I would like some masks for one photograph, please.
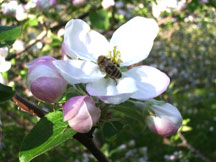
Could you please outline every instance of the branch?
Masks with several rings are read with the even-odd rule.
[[[29,42],[27,46],[26,45],[25,49],[19,52],[13,54],[7,57],[6,60],[10,60],[15,57],[17,58],[18,57],[23,53],[25,52],[34,45],[38,42],[44,39],[47,34],[48,31],[46,30],[42,32],[36,37],[37,38],[30,41]]]
[[[99,162],[109,162],[108,160],[98,147],[96,145],[93,140],[93,133],[96,128],[97,127],[93,127],[90,131],[90,132],[82,134],[83,133],[76,133],[73,137],[86,147],[95,157]],[[37,116],[41,118],[47,114],[48,113],[44,111],[37,106],[31,103],[23,98],[17,94],[13,97],[12,96],[12,101],[14,101],[21,109],[21,110],[29,113],[35,116]]]
[[[92,135],[95,129],[95,127],[93,127],[90,131],[90,132],[84,134],[78,133],[76,133],[73,137],[86,147],[95,157],[99,162],[109,162],[109,161],[100,149],[98,148],[93,140],[93,136]]]
[[[46,112],[38,107],[38,106],[35,105],[26,100],[19,95],[17,94],[16,93],[14,97],[12,97],[12,101],[19,106],[21,110],[29,113],[35,116],[37,116],[41,118],[46,114],[48,113]]]
[[[200,151],[196,149],[192,146],[189,144],[188,143],[186,139],[181,133],[182,132],[178,132],[178,135],[182,141],[182,143],[177,145],[177,146],[181,147],[182,146],[188,148],[191,152],[195,153],[195,155],[201,159],[206,162],[210,162],[210,160],[206,157],[200,153]]]

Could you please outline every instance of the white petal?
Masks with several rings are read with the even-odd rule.
[[[95,81],[100,79],[104,77],[105,75],[104,73],[103,75],[99,69],[98,65],[88,61],[78,60],[64,60],[66,61],[60,60],[56,60],[58,61],[53,61],[53,63],[56,67],[67,82],[71,84],[86,83]]]
[[[0,60],[0,72],[4,72],[8,71],[11,67],[11,62],[2,60]]]
[[[147,100],[155,97],[158,96],[164,92],[167,88],[170,82],[170,80],[168,76],[164,73],[157,69],[149,66],[140,66],[136,67],[131,69],[132,70],[127,71],[125,75],[132,77],[136,80],[136,86],[138,87],[138,91],[134,93],[131,97],[139,100]]]
[[[132,94],[133,93],[129,93],[125,94],[122,94],[114,96],[96,96],[105,103],[110,104],[119,104],[129,99]]]
[[[99,33],[95,31],[90,29],[89,25],[83,21],[79,19],[71,19],[66,25],[65,29],[64,40],[66,47],[71,54],[73,54],[77,55],[77,57],[87,60],[96,62],[99,55],[107,55],[108,53],[109,47],[109,43],[105,37]]]
[[[106,79],[104,78],[99,80],[95,82],[89,83],[87,84],[86,89],[90,95],[95,96],[113,96],[123,94],[133,93],[133,92],[137,91],[137,88],[135,84],[135,80],[132,78],[127,77],[123,76],[122,77],[122,78],[117,80],[117,86],[116,83],[113,79],[107,78]]]
[[[5,58],[7,57],[8,53],[8,47],[2,47],[4,48],[0,48],[0,59]]]
[[[117,48],[120,52],[121,54],[121,60],[124,62],[120,64],[122,65],[120,66],[128,66],[139,62],[145,59],[149,54],[153,44],[153,41],[157,35],[159,29],[157,24],[155,20],[147,18],[141,17],[136,17],[130,20],[115,31],[110,41],[113,46],[117,46]]]
[[[5,79],[0,72],[0,83],[2,84],[6,84],[6,80]]]

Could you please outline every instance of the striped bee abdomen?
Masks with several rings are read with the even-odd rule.
[[[105,67],[105,71],[107,75],[111,78],[117,78],[117,79],[121,78],[122,75],[120,71],[116,66],[115,64],[111,63],[110,63]]]
[[[109,77],[115,80],[116,79],[122,78],[121,77],[122,75],[118,67],[117,68],[117,64],[111,61],[111,59],[104,56],[99,56],[97,62],[99,67],[101,71],[106,73],[108,77]]]

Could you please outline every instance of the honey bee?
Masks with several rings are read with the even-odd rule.
[[[97,65],[98,63],[99,68],[101,71],[106,73],[108,77],[112,78],[116,83],[117,84],[116,78],[117,79],[118,79],[122,77],[122,75],[119,69],[119,64],[118,64],[114,62],[109,58],[105,56],[101,55],[102,56],[99,56],[97,60]]]

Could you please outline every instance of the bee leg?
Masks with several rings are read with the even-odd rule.
[[[114,77],[113,80],[114,80],[116,85],[117,85],[117,81]]]

